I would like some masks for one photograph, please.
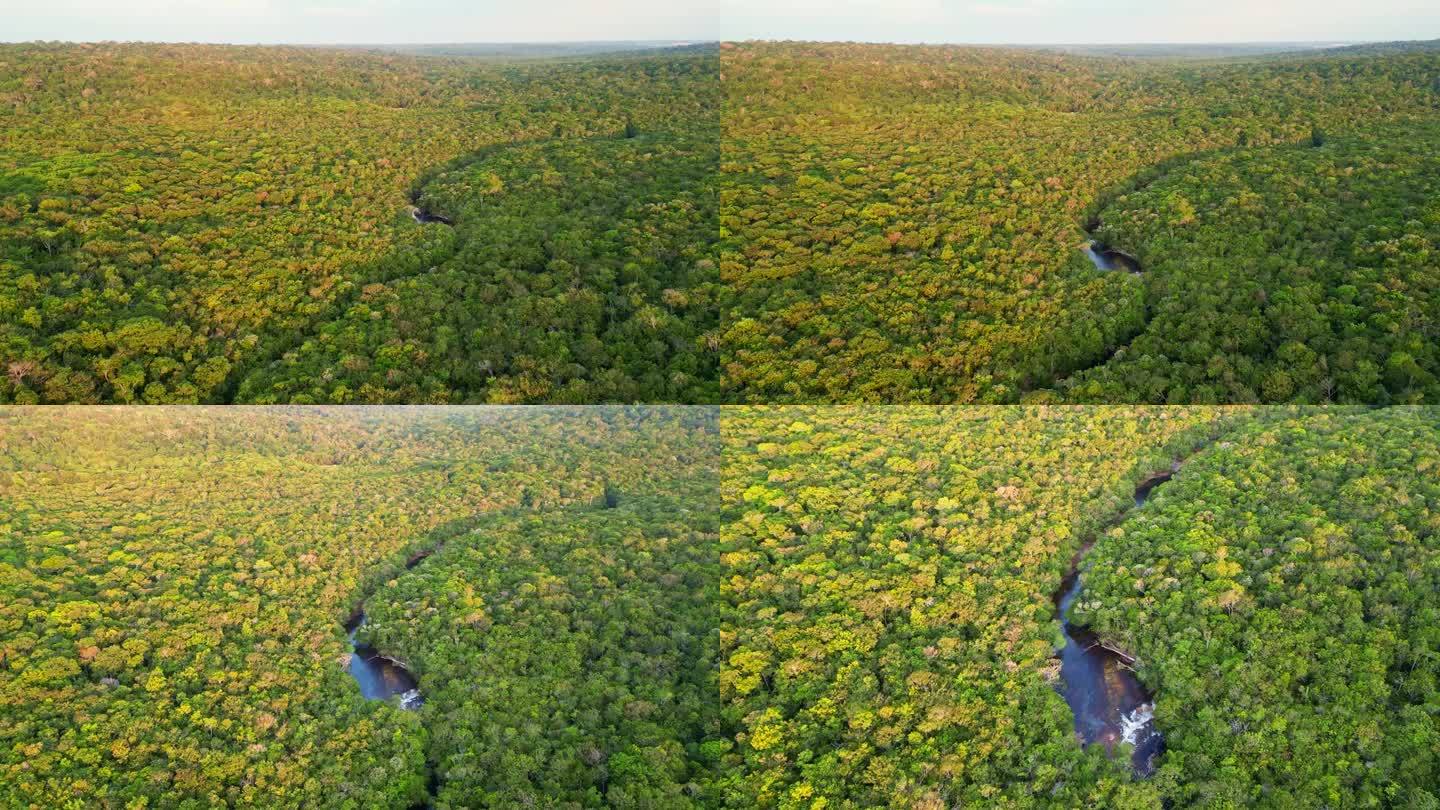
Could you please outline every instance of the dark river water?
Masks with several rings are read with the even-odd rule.
[[[429,223],[436,222],[448,225],[454,225],[453,221],[447,217],[429,212],[417,206],[412,206],[410,210],[412,216],[417,223]]]
[[[414,710],[425,702],[418,689],[418,684],[410,672],[390,659],[384,657],[371,647],[359,645],[356,640],[357,632],[368,620],[361,605],[345,626],[352,649],[348,671],[357,682],[364,697],[373,700],[386,700],[393,696],[399,696],[401,708]],[[442,548],[443,544],[413,553],[405,563],[405,570],[411,570]]]
[[[1133,273],[1143,272],[1140,263],[1133,257],[1123,252],[1110,249],[1098,242],[1092,241],[1087,243],[1084,250],[1087,256],[1098,269],[1105,271],[1117,271]]]
[[[381,656],[373,648],[357,645],[356,632],[368,621],[362,611],[346,625],[352,649],[349,671],[357,682],[364,697],[373,700],[386,700],[393,696],[400,696],[401,707],[407,709],[417,709],[423,702],[414,677],[404,668]]]
[[[1154,726],[1153,700],[1128,666],[1131,662],[1123,655],[1100,646],[1100,639],[1085,629],[1071,624],[1066,617],[1082,590],[1082,577],[1077,567],[1064,582],[1058,600],[1059,615],[1062,619],[1065,644],[1061,651],[1060,690],[1074,713],[1076,733],[1084,745],[1099,743],[1112,753],[1120,742],[1133,745],[1132,766],[1137,775],[1147,776],[1153,772],[1158,755],[1163,751],[1163,737]],[[1136,507],[1143,506],[1153,490],[1172,477],[1173,472],[1150,478],[1137,488],[1134,497]]]

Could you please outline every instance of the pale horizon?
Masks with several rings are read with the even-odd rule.
[[[719,32],[723,40],[786,40],[880,42],[904,44],[1029,45],[1156,45],[1332,43],[1384,42],[1440,38],[1440,5],[1427,0],[1166,0],[824,0],[724,0]]]
[[[1064,45],[1254,45],[1381,42],[1440,39],[1440,6],[1426,0],[1170,0],[1161,4],[1147,0],[612,0],[535,0],[521,4],[499,0],[285,0],[54,0],[5,11],[6,24],[0,41],[137,42],[343,46],[371,45],[540,44],[752,41],[866,42],[903,44],[1045,46]]]
[[[130,0],[120,3],[103,0],[53,0],[42,5],[30,5],[3,12],[6,22],[0,41],[131,42],[292,45],[547,44],[623,42],[715,42],[717,23],[710,0],[670,3],[659,0],[535,0],[521,4],[498,0],[231,0]]]
[[[454,46],[481,47],[609,45],[661,48],[732,43],[792,43],[905,45],[947,47],[1027,48],[1069,46],[1097,47],[1170,46],[1298,46],[1329,48],[1396,42],[1426,42],[1440,40],[1440,36],[1399,39],[1295,40],[1214,40],[1210,39],[1061,41],[971,41],[949,40],[849,39],[758,37],[741,39],[694,38],[626,39],[408,40],[285,41],[197,39],[127,39],[7,38],[0,35],[0,44],[16,45],[50,43],[82,45],[105,44],[176,44],[284,47],[320,47],[343,48],[366,47]]]

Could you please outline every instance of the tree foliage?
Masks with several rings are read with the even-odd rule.
[[[1052,597],[1085,539],[1129,505],[1134,484],[1245,414],[1221,409],[901,407],[879,408],[728,408],[723,415],[721,695],[725,720],[736,728],[737,764],[727,784],[727,806],[776,808],[947,807],[962,806],[1155,807],[1160,796],[1155,785],[1133,782],[1125,765],[1075,744],[1071,711],[1054,687],[1061,634]]]
[[[473,559],[477,568],[452,567],[441,604],[471,588],[488,606],[486,649],[515,653],[555,604],[485,589],[501,581],[523,588],[571,577],[574,603],[571,616],[603,618],[590,645],[579,628],[562,634],[591,674],[584,695],[618,695],[689,714],[661,722],[653,715],[609,727],[588,723],[630,795],[672,795],[670,784],[704,783],[689,735],[704,722],[699,688],[715,668],[694,651],[705,648],[703,522],[683,519],[694,499],[712,499],[718,459],[716,413],[709,409],[224,409],[0,408],[0,805],[10,807],[104,806],[409,807],[427,797],[427,753],[468,738],[497,728],[457,704],[470,681],[441,685],[431,675],[473,657],[437,634],[421,668],[422,686],[453,712],[444,734],[429,735],[434,719],[363,699],[347,668],[346,618],[371,591],[402,594],[429,581],[428,561],[407,572],[406,560],[446,542],[440,566]],[[666,683],[638,670],[626,675],[637,649],[616,637],[618,614],[605,614],[608,603],[662,621],[644,634],[646,655],[668,638],[671,663],[685,652],[669,703]],[[510,705],[514,719],[562,713],[569,705],[545,689],[553,680],[514,659],[503,683],[532,702]],[[627,495],[616,510],[596,509],[607,483]],[[487,526],[477,558],[463,557],[477,523]],[[375,605],[381,635],[391,625],[383,596]],[[673,591],[664,585],[673,571],[688,588]],[[640,596],[656,596],[651,614],[640,613]],[[604,573],[614,578],[609,587],[585,578]],[[574,549],[604,538],[613,548]],[[670,492],[666,509],[649,499]]]
[[[718,355],[705,347],[719,323],[715,297],[715,197],[712,189],[719,147],[714,130],[696,135],[549,141],[508,147],[465,160],[424,183],[421,204],[454,220],[456,232],[438,234],[445,244],[426,271],[366,285],[347,310],[270,368],[250,375],[239,388],[241,401],[580,402],[656,400],[705,403],[718,397]]]
[[[262,402],[712,400],[716,375],[714,280],[715,207],[706,188],[718,147],[718,60],[712,50],[545,61],[485,61],[315,49],[101,43],[0,45],[0,402],[218,403],[246,397]],[[455,213],[476,218],[457,235],[441,224],[419,224],[406,212],[416,180],[483,154],[495,162],[479,178],[504,176],[514,191],[500,195],[460,174],[434,190]],[[578,300],[584,316],[563,323],[555,313]],[[640,134],[622,149],[603,142],[623,138],[629,120]],[[497,337],[496,318],[517,318]],[[544,189],[565,190],[547,206]]]
[[[437,807],[525,807],[687,808],[716,806],[711,785],[729,741],[719,726],[716,597],[718,580],[714,467],[672,495],[629,498],[615,508],[493,519],[458,539],[367,602],[369,638],[413,665],[427,698],[422,714],[439,785]]]
[[[1387,300],[1357,314],[1382,331],[1403,311],[1433,323],[1435,307],[1432,209],[1417,202],[1434,188],[1433,138],[1440,59],[1434,50],[1382,55],[1347,53],[1213,62],[1103,59],[1034,50],[827,43],[742,43],[722,49],[724,106],[721,166],[721,276],[729,294],[723,318],[722,377],[728,395],[748,402],[1013,402],[1105,360],[1143,331],[1152,336],[1145,355],[1203,365],[1207,351],[1236,356],[1234,344],[1250,337],[1224,331],[1249,318],[1250,303],[1209,315],[1266,260],[1219,247],[1220,243],[1276,247],[1294,267],[1325,270],[1304,281],[1341,300],[1345,272],[1400,284],[1395,290],[1361,290]],[[1161,268],[1141,276],[1097,272],[1081,253],[1089,223],[1113,197],[1184,161],[1242,144],[1232,170],[1244,174],[1252,160],[1266,218],[1261,236],[1221,217],[1185,211],[1201,199],[1142,197],[1154,231],[1182,227],[1197,235],[1193,260],[1211,262],[1227,283],[1204,298],[1202,334],[1147,332],[1148,306],[1184,285]],[[1166,386],[1166,376],[1126,378],[1086,401],[1229,402],[1225,368],[1215,380]],[[1316,241],[1302,208],[1332,212],[1334,231],[1397,247],[1413,267],[1387,268],[1364,252],[1350,254],[1350,236]],[[1401,357],[1398,388],[1358,388],[1346,398],[1380,404],[1435,394]],[[1319,399],[1307,384],[1257,384],[1246,401],[1292,402]],[[1294,363],[1284,341],[1267,334],[1249,363],[1275,367]],[[1307,143],[1318,130],[1326,145],[1284,167],[1279,146]],[[1366,339],[1366,355],[1339,362],[1389,364],[1386,342]],[[1158,261],[1185,260],[1142,242],[1122,245]],[[1395,186],[1367,209],[1362,193],[1389,183]],[[1190,189],[1181,166],[1170,190]],[[1052,392],[1030,396],[1046,402],[1065,396]],[[1426,360],[1397,346],[1424,371]],[[1353,161],[1333,153],[1347,143]]]
[[[1136,408],[736,408],[723,414],[721,698],[741,762],[726,783],[727,806],[776,808],[943,807],[1433,807],[1440,737],[1437,649],[1440,418],[1434,408]],[[1053,599],[1068,568],[1083,564],[1082,589],[1069,617],[1109,647],[1131,652],[1139,676],[1156,696],[1155,723],[1167,742],[1154,777],[1136,782],[1124,764],[1077,746],[1070,712],[1054,688],[1061,639]],[[1137,483],[1185,464],[1137,510],[1132,499]]]
[[[1440,510],[1440,415],[1433,409],[1396,408],[1377,412],[1314,412],[1273,425],[1243,427],[1194,459],[1148,505],[1097,543],[1086,576],[1087,598],[1077,605],[1079,618],[1137,654],[1141,676],[1157,692],[1156,723],[1166,733],[1167,748],[1154,782],[1175,806],[1338,807],[1435,807],[1440,766]]]
[[[1103,365],[1065,380],[1058,388],[1065,397],[1093,402],[1431,402],[1440,397],[1440,159],[1440,125],[1426,124],[1330,139],[1320,148],[1289,146],[1229,151],[1179,164],[1152,182],[1120,196],[1101,211],[1100,240],[1132,249],[1143,265],[1149,320],[1141,333]]]

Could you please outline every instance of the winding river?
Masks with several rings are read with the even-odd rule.
[[[356,609],[345,626],[352,649],[348,670],[359,686],[363,697],[372,700],[386,700],[398,695],[401,708],[412,711],[425,703],[415,678],[400,662],[381,654],[374,648],[357,643],[357,631],[367,623],[363,602]],[[407,559],[405,566],[407,570],[412,569],[440,549],[444,544],[417,552]]]
[[[364,697],[371,700],[387,700],[393,696],[398,696],[401,708],[409,710],[417,709],[424,702],[415,679],[412,674],[397,662],[382,655],[372,647],[359,644],[356,639],[357,631],[368,621],[362,610],[345,625],[352,650],[348,671],[357,682]]]
[[[1163,737],[1154,726],[1153,698],[1139,681],[1132,668],[1134,660],[1123,652],[1109,648],[1094,633],[1070,623],[1066,617],[1083,589],[1080,565],[1093,542],[1078,553],[1056,597],[1057,609],[1062,620],[1065,643],[1060,652],[1060,690],[1073,711],[1077,736],[1084,745],[1100,742],[1112,755],[1117,744],[1127,743],[1133,746],[1131,761],[1133,771],[1140,777],[1150,776],[1164,745]],[[1154,489],[1172,478],[1178,467],[1178,462],[1171,470],[1150,477],[1140,484],[1134,495],[1135,507],[1142,507]]]

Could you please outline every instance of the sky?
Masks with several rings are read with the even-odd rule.
[[[1080,43],[1321,41],[1330,42],[1440,38],[1440,3],[1435,0],[0,0],[0,40],[121,40],[331,44],[338,43],[509,42],[624,40],[794,39],[956,43]]]
[[[719,38],[730,40],[757,39],[794,39],[895,42],[1022,44],[1212,43],[1223,42],[1349,42],[1440,38],[1440,0],[722,0],[726,12],[720,15]]]
[[[121,40],[320,44],[351,43],[379,44],[408,43],[604,41],[615,40],[663,40],[686,41],[715,39],[717,0],[0,0],[0,41],[58,40],[77,41]]]

